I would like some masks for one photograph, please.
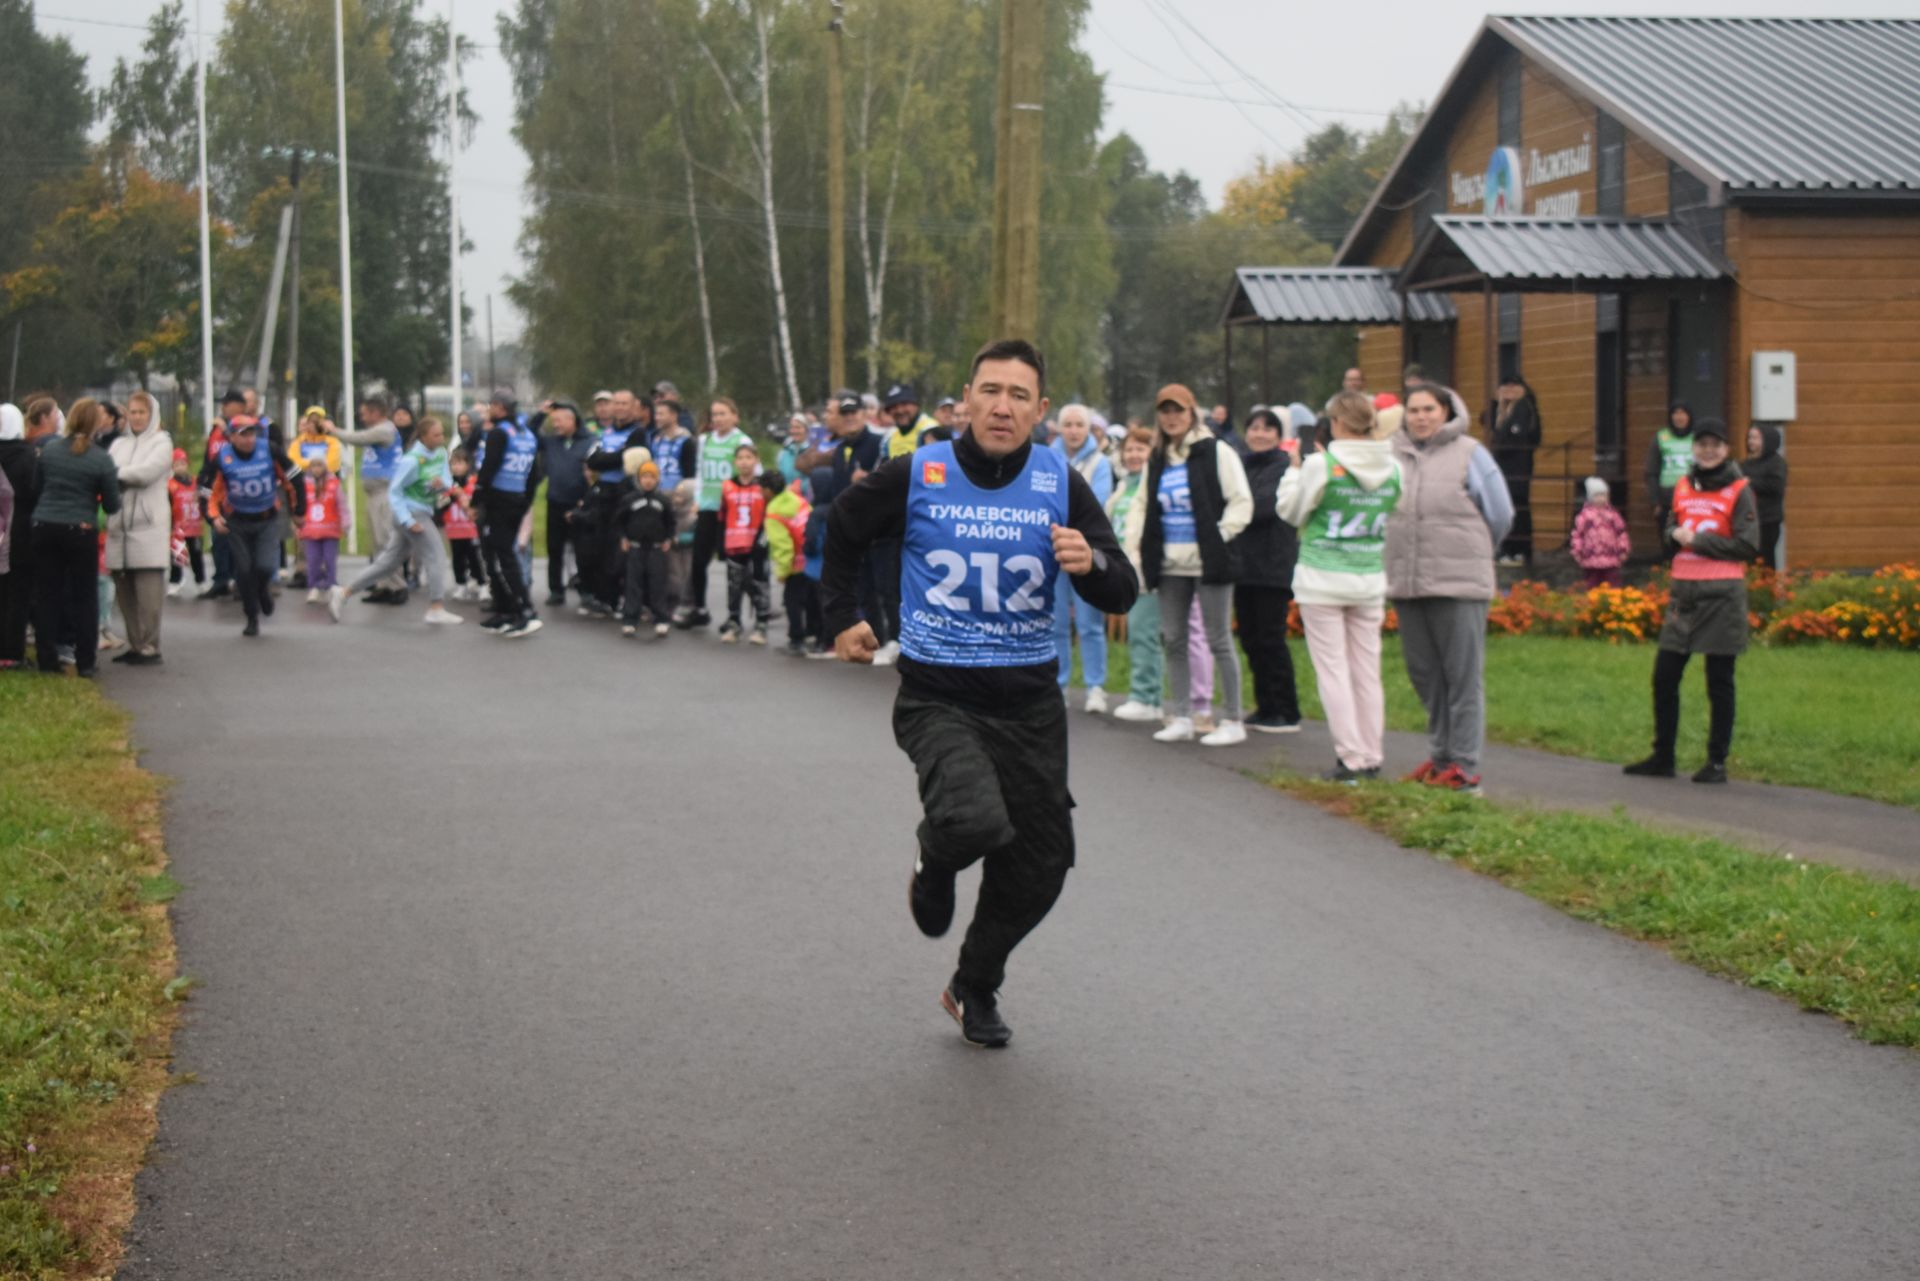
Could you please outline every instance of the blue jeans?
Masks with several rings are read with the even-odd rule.
[[[1089,689],[1104,686],[1107,674],[1107,644],[1104,613],[1082,600],[1073,592],[1068,576],[1063,573],[1057,581],[1054,617],[1054,637],[1059,669],[1058,682],[1063,689],[1068,685],[1071,661],[1072,632],[1079,631],[1084,686]]]

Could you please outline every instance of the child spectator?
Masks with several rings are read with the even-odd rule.
[[[1160,637],[1157,595],[1143,587],[1127,617],[1130,670],[1128,699],[1112,712],[1116,719],[1133,722],[1157,722],[1161,719],[1162,646]],[[1122,477],[1105,506],[1113,528],[1124,536],[1133,521],[1145,515],[1140,499],[1153,443],[1153,429],[1135,424],[1128,427],[1120,452]]]
[[[449,465],[452,484],[449,493],[452,502],[443,511],[443,529],[450,549],[455,585],[452,594],[455,599],[479,601],[486,583],[484,563],[478,544],[479,529],[471,511],[476,478],[472,472],[470,456],[464,448],[457,448],[450,454]]]
[[[664,638],[670,631],[671,608],[668,597],[668,554],[673,545],[674,516],[670,499],[659,492],[661,469],[650,459],[639,464],[631,481],[622,485],[614,509],[621,549],[626,557],[623,601],[622,634],[629,637],[636,635],[643,607],[651,617],[656,638]]]
[[[1293,584],[1322,703],[1336,752],[1336,764],[1324,777],[1344,784],[1377,777],[1383,761],[1384,709],[1379,656],[1387,584],[1384,559],[1385,527],[1400,497],[1402,480],[1390,441],[1370,438],[1376,422],[1374,406],[1362,392],[1342,391],[1328,403],[1332,442],[1282,477],[1275,504],[1280,518],[1302,530]]]
[[[317,458],[322,461],[328,474],[338,476],[341,469],[341,446],[339,440],[329,430],[331,423],[327,420],[325,410],[317,406],[305,410],[289,452],[293,461],[304,471],[308,462]]]
[[[1605,586],[1618,587],[1622,585],[1621,568],[1631,550],[1631,541],[1623,516],[1610,504],[1610,488],[1600,477],[1588,477],[1585,482],[1586,501],[1576,518],[1570,540],[1574,561],[1583,569],[1585,586],[1589,589]]]
[[[764,525],[775,579],[781,583],[783,603],[790,627],[786,652],[792,657],[804,657],[810,649],[824,643],[824,623],[817,582],[806,574],[805,535],[812,508],[797,486],[789,486],[782,472],[764,474],[759,481],[769,496]]]
[[[308,604],[321,603],[324,593],[336,584],[339,541],[342,533],[339,478],[330,473],[322,456],[308,457],[304,465],[305,514],[299,527],[299,538],[304,548]]]
[[[206,580],[201,536],[204,524],[200,508],[198,488],[185,450],[175,449],[172,456],[172,474],[168,487],[172,508],[172,563],[168,595],[178,597],[184,589],[182,569],[190,563],[195,587],[201,588]]]
[[[764,646],[767,636],[767,616],[770,610],[766,581],[755,574],[755,550],[763,544],[767,493],[754,479],[760,465],[756,448],[744,443],[733,452],[734,478],[722,482],[721,515],[724,521],[722,548],[728,567],[728,618],[718,634],[723,643],[737,643],[742,630],[741,606],[743,597],[751,597],[755,615],[750,643]]]
[[[697,521],[698,481],[696,476],[688,476],[671,488],[670,498],[674,519],[675,536],[673,549],[669,554],[669,598],[676,612],[689,607],[688,586],[691,573],[695,528]]]

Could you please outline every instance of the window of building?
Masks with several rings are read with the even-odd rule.
[[[1596,123],[1598,161],[1597,186],[1597,213],[1604,218],[1624,216],[1625,193],[1626,134],[1622,123],[1605,112],[1599,111]]]
[[[1516,55],[1509,55],[1501,65],[1497,86],[1498,100],[1497,145],[1516,147],[1520,146],[1522,125],[1521,112],[1523,81],[1522,60]]]

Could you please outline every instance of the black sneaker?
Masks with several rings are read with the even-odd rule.
[[[1011,1040],[1011,1030],[998,1014],[997,1001],[993,996],[977,994],[950,984],[941,994],[941,1005],[961,1027],[963,1039],[972,1045],[983,1048],[1005,1048]]]
[[[955,909],[955,873],[927,868],[923,852],[916,860],[914,872],[910,880],[909,901],[910,911],[916,925],[925,936],[932,938],[942,937],[950,929]]]
[[[228,598],[232,593],[229,585],[213,585],[197,595],[196,599],[205,600],[210,600]]]
[[[409,590],[402,588],[388,592],[379,603],[392,606],[398,606],[406,604],[409,599]]]
[[[563,606],[566,602],[566,596],[564,592],[551,592],[547,595],[545,603],[551,606]]]
[[[1699,784],[1724,784],[1728,782],[1728,775],[1724,762],[1708,761],[1692,775],[1692,782]]]
[[[804,642],[794,641],[787,644],[784,648],[784,652],[787,656],[804,659],[808,653],[808,647]]]
[[[516,620],[511,616],[502,614],[491,614],[480,620],[479,627],[490,632],[502,631]]]
[[[1671,778],[1675,776],[1675,768],[1672,759],[1656,755],[1652,755],[1642,760],[1625,766],[1622,771],[1624,775],[1661,778]]]
[[[1336,759],[1335,767],[1321,774],[1320,778],[1325,781],[1349,785],[1356,785],[1365,775],[1365,771],[1356,771],[1348,767],[1342,762]]]
[[[258,621],[250,618],[243,630],[242,635],[250,638],[259,636],[260,632]]]
[[[113,663],[127,663],[137,658],[139,653],[130,649],[114,656],[109,661]]]
[[[1299,719],[1287,720],[1273,713],[1273,715],[1256,715],[1245,720],[1244,724],[1247,729],[1272,734],[1296,733],[1300,731],[1300,723]]]
[[[710,626],[712,621],[711,616],[707,610],[696,610],[688,613],[676,621],[676,625],[684,630]]]
[[[374,587],[366,592],[361,599],[363,603],[374,604],[381,604],[388,603],[393,594],[392,589],[384,587]]]
[[[264,616],[270,616],[274,613],[276,606],[271,590],[262,591],[259,605],[260,613]]]

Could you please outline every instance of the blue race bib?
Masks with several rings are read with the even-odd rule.
[[[1163,542],[1168,545],[1191,545],[1197,542],[1196,527],[1192,503],[1188,463],[1167,464],[1162,472],[1157,491],[1157,497],[1162,517]]]
[[[956,460],[951,442],[938,442],[914,452],[901,566],[901,650],[912,659],[933,665],[976,668],[1038,665],[1056,660],[1052,631],[1058,566],[1053,553],[1051,526],[1067,522],[1068,466],[1052,451],[1033,448],[1021,475],[1000,490],[974,487]]]

